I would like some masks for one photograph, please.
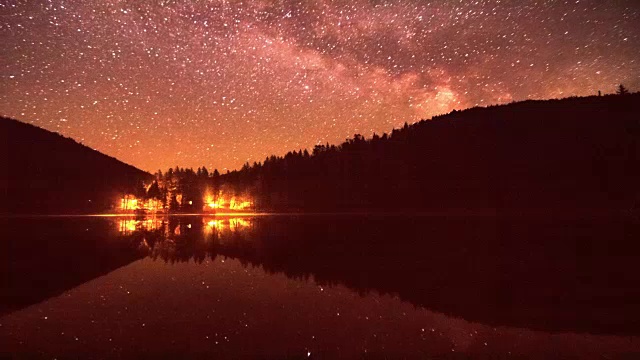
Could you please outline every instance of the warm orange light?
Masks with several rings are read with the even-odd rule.
[[[221,220],[209,220],[206,224],[205,228],[204,229],[206,234],[215,232],[219,232],[223,230],[223,224]]]
[[[126,195],[124,198],[120,199],[120,210],[124,211],[139,210],[144,210],[152,212],[156,212],[162,210],[163,206],[162,201],[154,198],[145,200],[139,199],[132,195]]]
[[[134,232],[136,229],[136,224],[137,226],[136,220],[130,219],[120,219],[118,223],[119,231],[121,233],[127,233]]]
[[[210,233],[214,231],[220,233],[226,229],[232,231],[232,232],[240,230],[241,228],[250,227],[250,220],[241,218],[225,218],[223,219],[217,219],[205,220],[206,224],[205,231],[206,233]]]
[[[216,199],[211,195],[206,195],[205,198],[205,210],[209,210],[216,209],[224,208],[224,199],[221,195]]]
[[[246,227],[248,227],[250,224],[248,220],[247,219],[239,218],[231,218],[233,219],[229,219],[229,224],[230,228],[235,229]]]
[[[121,199],[120,209],[125,210],[132,210],[136,209],[138,205],[138,200],[134,197],[128,195]]]
[[[120,233],[126,234],[131,233],[137,230],[145,230],[149,231],[161,229],[163,225],[162,221],[158,219],[148,219],[144,220],[130,219],[118,219],[118,228]]]
[[[232,210],[244,210],[250,208],[252,204],[250,201],[245,201],[237,199],[234,196],[230,201],[229,205],[229,209]]]
[[[222,207],[221,206],[220,204],[214,202],[210,202],[209,201],[208,206],[213,209],[218,208]]]

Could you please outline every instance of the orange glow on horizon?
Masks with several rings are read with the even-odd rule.
[[[246,199],[233,196],[228,200],[222,195],[221,191],[220,194],[215,198],[211,195],[205,196],[205,211],[210,210],[208,211],[219,209],[226,209],[236,211],[243,211],[252,208],[253,204],[252,202]]]
[[[252,209],[254,204],[251,200],[245,197],[233,196],[229,198],[224,196],[221,190],[217,196],[207,194],[204,198],[204,205],[202,209],[203,212],[215,212],[227,210],[233,212],[248,211]],[[127,194],[120,199],[118,209],[122,212],[134,212],[155,213],[168,211],[167,205],[170,201],[171,195],[169,195],[165,201],[154,198],[147,199],[139,198],[131,194]],[[196,209],[190,207],[195,202],[191,200],[183,202],[183,195],[179,193],[173,193],[174,199],[178,204],[176,208],[172,208],[172,210],[181,210],[192,211]]]

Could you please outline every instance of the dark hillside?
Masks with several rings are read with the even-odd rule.
[[[0,213],[17,214],[59,214],[103,212],[109,209],[123,193],[136,191],[145,179],[149,179],[151,175],[132,166],[128,165],[58,134],[8,118],[0,118],[0,136],[2,147],[0,158],[0,166],[2,170],[0,177],[0,202],[2,206]]]
[[[296,210],[431,210],[442,211],[502,209],[522,211],[539,211],[568,209],[629,211],[637,208],[640,194],[640,94],[633,94],[540,101],[527,101],[505,105],[456,111],[395,130],[389,135],[375,135],[370,140],[358,135],[339,146],[316,146],[312,154],[296,150],[283,157],[271,157],[260,163],[220,176],[219,186],[231,187],[238,193],[253,193],[258,209],[283,211]]]

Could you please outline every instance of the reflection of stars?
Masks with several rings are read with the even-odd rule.
[[[454,109],[526,99],[613,92],[615,84],[623,82],[632,90],[640,89],[640,66],[634,55],[640,51],[640,38],[635,26],[640,20],[639,6],[636,0],[560,2],[503,2],[488,0],[459,3],[444,1],[373,2],[362,0],[341,3],[310,1],[303,4],[250,1],[239,4],[221,0],[194,2],[85,1],[73,2],[54,0],[44,3],[24,2],[0,5],[2,60],[0,106],[6,115],[56,131],[149,171],[172,166],[234,168],[270,155],[327,142],[338,143],[357,132],[368,136],[373,132],[382,133],[400,125]]]

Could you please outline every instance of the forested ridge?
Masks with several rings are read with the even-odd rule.
[[[8,213],[81,213],[113,210],[124,194],[161,200],[165,209],[175,212],[201,212],[208,198],[220,194],[245,200],[250,199],[254,210],[291,212],[298,211],[336,212],[349,211],[469,211],[571,209],[637,211],[640,200],[640,93],[522,102],[456,111],[395,129],[389,134],[374,134],[368,138],[358,134],[339,145],[316,145],[313,149],[292,151],[283,156],[271,156],[252,165],[246,163],[241,169],[221,174],[217,170],[177,168],[155,174],[156,183],[149,174],[57,134],[3,117],[0,122],[5,150],[0,160],[6,172],[2,179],[2,196]]]
[[[640,94],[598,96],[539,101],[527,101],[503,105],[457,111],[393,130],[390,134],[374,135],[368,139],[358,134],[340,145],[318,145],[310,152],[303,150],[289,152],[283,157],[270,156],[261,163],[247,164],[240,170],[214,177],[213,186],[218,187],[231,187],[236,194],[252,194],[258,209],[276,211],[304,210],[308,211],[512,209],[557,209],[572,208],[595,209],[637,209],[640,198]]]

